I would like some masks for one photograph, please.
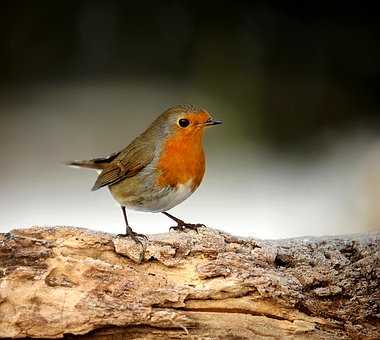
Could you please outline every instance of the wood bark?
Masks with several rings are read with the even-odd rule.
[[[173,232],[149,236],[144,253],[141,246],[129,239],[83,229],[64,227],[50,228],[34,227],[0,234],[0,337],[68,338],[73,339],[277,339],[380,339],[379,284],[380,233],[342,237],[307,238],[276,240],[241,239],[213,229],[203,228],[197,232]]]

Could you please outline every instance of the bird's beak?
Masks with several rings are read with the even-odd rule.
[[[206,121],[203,125],[208,126],[212,126],[222,124],[222,121],[219,120],[215,120],[210,118],[210,119]]]

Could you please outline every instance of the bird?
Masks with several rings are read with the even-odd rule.
[[[220,120],[215,120],[207,110],[193,105],[177,105],[168,109],[158,116],[149,127],[121,151],[112,153],[109,156],[87,160],[66,162],[70,166],[92,169],[98,171],[98,176],[92,188],[95,191],[104,187],[108,187],[113,197],[121,207],[125,224],[125,232],[117,236],[128,236],[137,242],[141,243],[141,239],[147,239],[146,235],[137,233],[133,230],[128,221],[126,209],[156,213],[162,213],[178,224],[170,228],[180,232],[189,229],[197,229],[205,225],[187,223],[167,212],[188,198],[201,184],[205,171],[205,156],[203,148],[203,138],[205,128],[221,124]]]

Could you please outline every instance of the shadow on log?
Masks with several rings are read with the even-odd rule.
[[[83,229],[66,227],[52,228],[33,227],[0,235],[0,337],[20,337],[86,339],[265,339],[269,338],[288,339],[311,339],[380,338],[379,321],[379,268],[380,234],[356,235],[345,237],[288,239],[272,241],[240,239],[215,230],[202,228],[199,232],[171,233],[152,235],[143,254],[139,245],[128,239],[117,238],[112,235]]]

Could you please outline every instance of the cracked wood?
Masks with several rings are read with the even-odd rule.
[[[254,339],[269,338],[309,339],[379,338],[379,267],[380,234],[356,235],[348,237],[308,238],[270,241],[241,239],[215,230],[202,228],[199,232],[178,233],[174,232],[151,236],[144,254],[139,245],[128,239],[82,229],[64,227],[50,228],[35,227],[0,234],[0,337],[13,337],[107,339]]]

